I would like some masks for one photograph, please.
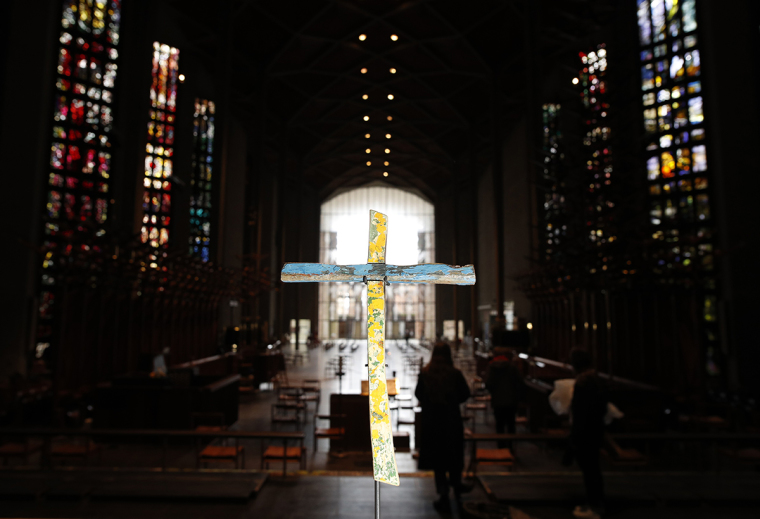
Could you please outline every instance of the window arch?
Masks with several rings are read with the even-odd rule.
[[[367,186],[339,194],[322,203],[320,233],[320,262],[331,264],[359,264],[367,262],[369,210],[374,209],[389,216],[387,259],[388,264],[417,264],[434,262],[434,205],[414,193],[386,186]],[[366,287],[361,283],[320,283],[318,332],[321,339],[366,339]],[[431,285],[406,285],[399,284],[389,286],[386,291],[386,339],[402,339],[409,335],[418,339],[435,337],[435,288]]]

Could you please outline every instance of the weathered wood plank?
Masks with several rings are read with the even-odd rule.
[[[369,247],[368,256],[368,263],[385,263],[386,246],[387,238],[387,215],[370,209]]]
[[[347,265],[343,266],[339,265],[304,263],[286,263],[282,270],[280,279],[284,282],[362,282],[366,275],[367,281],[380,281],[387,277],[387,283],[433,283],[440,284],[473,285],[477,281],[473,265],[459,266],[451,266],[443,264],[426,264],[402,266],[375,263],[371,264]]]
[[[391,424],[385,367],[384,333],[385,323],[385,287],[382,281],[368,282],[368,318],[367,322],[368,340],[368,386],[370,401],[370,424],[374,480],[397,486],[399,482]]]

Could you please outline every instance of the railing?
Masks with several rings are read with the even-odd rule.
[[[184,430],[139,429],[133,430],[115,429],[75,430],[67,429],[0,428],[0,438],[7,437],[20,437],[29,438],[40,437],[44,438],[42,465],[51,452],[51,445],[53,437],[81,437],[91,439],[143,438],[150,439],[161,438],[163,446],[162,459],[162,470],[167,470],[167,451],[169,439],[195,439],[196,445],[196,455],[200,452],[198,447],[202,439],[229,438],[234,439],[236,450],[240,440],[259,439],[261,443],[263,452],[263,442],[267,440],[281,440],[283,444],[283,477],[287,472],[287,447],[289,441],[296,441],[303,450],[305,436],[303,432],[255,431],[206,431]]]
[[[599,377],[622,385],[641,390],[650,391],[659,391],[660,389],[656,386],[635,381],[621,377],[613,376],[602,372],[598,372]],[[550,359],[523,354],[520,354],[519,357],[540,368],[544,365],[548,365],[564,369],[572,373],[573,369],[571,365],[558,361]]]
[[[760,433],[616,433],[607,435],[613,440],[634,441],[645,443],[648,451],[649,443],[680,442],[699,442],[711,445],[709,449],[704,449],[704,453],[710,453],[715,460],[717,456],[717,444],[727,444],[743,442],[756,442],[760,444]],[[494,433],[470,433],[465,435],[465,441],[472,444],[472,459],[474,461],[478,442],[495,441],[528,442],[567,442],[569,438],[569,433],[560,434],[540,433],[500,434]]]
[[[169,369],[188,369],[197,367],[213,362],[223,359],[235,356],[237,354],[230,352],[221,354],[182,363],[175,365],[169,366]]]

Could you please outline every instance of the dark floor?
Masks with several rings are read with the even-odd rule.
[[[257,497],[245,502],[221,502],[189,500],[118,500],[93,497],[75,500],[59,499],[29,500],[0,500],[0,517],[36,517],[40,518],[73,517],[108,519],[136,518],[145,519],[167,519],[171,518],[194,519],[281,518],[304,519],[373,517],[373,481],[365,477],[294,476],[286,480],[270,478]],[[735,518],[739,519],[760,517],[760,508],[754,504],[710,503],[698,501],[685,504],[653,503],[610,503],[605,517],[620,519],[647,518],[694,519]],[[431,506],[435,495],[432,478],[424,477],[403,478],[399,488],[382,485],[382,517],[398,519],[411,518],[466,517],[453,505],[451,514],[440,514]],[[571,519],[572,504],[558,503],[533,504],[503,503],[504,518],[508,509],[511,519]],[[465,496],[465,509],[490,503],[484,491],[476,487],[473,492]]]

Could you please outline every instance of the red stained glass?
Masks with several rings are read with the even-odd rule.
[[[100,223],[106,222],[107,216],[108,204],[106,200],[102,199],[97,199],[96,204],[96,220]]]
[[[62,175],[54,173],[49,174],[49,185],[56,187],[63,187],[64,183],[64,179]]]
[[[62,48],[59,54],[58,68],[57,69],[59,74],[63,76],[71,76],[71,55],[68,49]]]
[[[51,156],[50,165],[55,169],[63,169],[64,158],[65,154],[65,145],[58,143],[54,143],[51,147]]]
[[[86,54],[78,54],[76,58],[76,76],[80,79],[87,80],[87,74],[88,62]]]
[[[104,177],[108,178],[108,173],[110,169],[110,163],[111,155],[106,152],[99,152],[98,157],[98,172]]]
[[[161,207],[161,212],[166,213],[170,213],[171,205],[171,195],[167,194],[163,194],[163,201]]]
[[[72,220],[76,218],[76,213],[75,208],[76,204],[76,200],[75,196],[71,193],[64,193],[64,214],[67,219]]]
[[[92,215],[92,200],[88,195],[81,196],[80,216],[80,220],[85,221],[89,219]]]
[[[60,213],[61,205],[61,196],[59,192],[55,191],[48,191],[48,197],[47,208],[49,217],[54,218],[58,218]]]
[[[56,104],[54,114],[54,119],[57,121],[65,121],[68,116],[68,102],[66,96],[59,96],[56,100]]]
[[[152,82],[150,90],[151,109],[149,110],[147,127],[148,133],[144,171],[144,186],[146,190],[143,201],[143,222],[153,224],[150,228],[144,229],[143,240],[154,247],[168,247],[169,234],[168,229],[171,207],[170,184],[169,179],[172,175],[173,164],[170,158],[173,154],[174,134],[174,113],[176,106],[179,50],[155,41],[152,65]]]
[[[72,123],[76,125],[82,125],[84,121],[84,110],[85,106],[83,101],[79,99],[74,99],[71,103],[71,107],[70,111],[71,119]]]
[[[46,253],[42,264],[43,270],[42,283],[48,287],[41,295],[40,320],[38,340],[45,335],[49,336],[54,328],[50,322],[56,281],[55,270],[60,262],[56,260],[62,254],[76,255],[81,252],[97,251],[96,237],[103,236],[109,200],[105,198],[95,200],[89,192],[109,192],[110,153],[106,149],[110,144],[109,134],[113,121],[112,109],[105,105],[114,101],[111,91],[104,91],[99,84],[107,81],[112,89],[115,85],[117,70],[117,48],[121,5],[119,0],[64,0],[55,66],[55,86],[57,94],[54,99],[51,153],[49,170],[45,173],[48,184],[44,226],[44,231],[49,240],[42,245]],[[91,178],[96,167],[102,176],[96,184]],[[110,43],[106,49],[106,31]],[[69,220],[67,224],[61,225],[61,220]],[[80,243],[75,248],[70,243]]]
[[[66,169],[71,170],[81,170],[82,163],[83,163],[81,154],[80,154],[78,146],[70,145],[68,148],[68,153],[66,159]]]

